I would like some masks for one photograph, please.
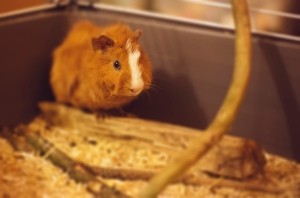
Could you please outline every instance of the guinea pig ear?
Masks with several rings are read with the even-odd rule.
[[[140,38],[142,31],[143,30],[138,29],[134,31],[133,36],[134,37],[132,37],[134,41],[138,41],[139,37]]]
[[[114,46],[114,41],[108,37],[104,35],[102,35],[97,38],[92,38],[92,46],[94,51],[99,50],[104,51],[109,48]]]

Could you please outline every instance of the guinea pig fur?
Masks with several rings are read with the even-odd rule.
[[[100,27],[88,21],[81,21],[75,24],[64,40],[62,44],[55,49],[53,59],[53,63],[50,75],[50,83],[57,101],[70,104],[76,107],[93,110],[102,109],[118,108],[128,103],[137,97],[143,91],[149,89],[152,79],[152,68],[148,57],[139,43],[139,38],[141,34],[141,30],[132,31],[126,24],[116,24],[105,27]]]

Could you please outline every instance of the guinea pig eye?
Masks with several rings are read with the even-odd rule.
[[[121,69],[121,65],[119,61],[117,60],[115,61],[114,61],[113,65],[114,69],[119,70]]]

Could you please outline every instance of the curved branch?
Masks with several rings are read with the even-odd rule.
[[[202,135],[197,138],[185,152],[180,154],[178,160],[163,169],[159,174],[152,178],[149,184],[139,197],[148,198],[156,197],[168,184],[178,178],[204,155],[215,145],[218,143],[223,136],[230,128],[236,117],[238,110],[243,98],[248,82],[250,70],[251,58],[251,41],[250,22],[248,8],[246,0],[231,0],[233,10],[233,14],[236,26],[235,53],[235,62],[233,78],[229,89],[222,105],[215,118]]]

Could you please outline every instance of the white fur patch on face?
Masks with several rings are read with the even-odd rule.
[[[139,65],[139,59],[141,54],[139,50],[137,49],[133,49],[132,43],[130,39],[128,39],[126,43],[126,49],[128,53],[128,59],[131,72],[131,84],[130,89],[134,95],[135,95],[139,94],[142,90],[144,86],[144,84],[143,80],[141,76],[141,71]]]

